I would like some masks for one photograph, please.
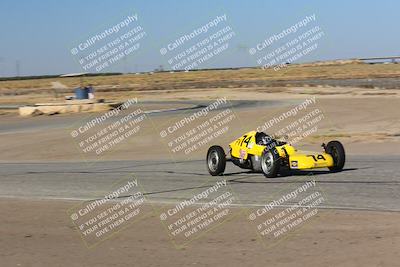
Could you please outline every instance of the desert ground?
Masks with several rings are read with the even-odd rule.
[[[227,222],[205,237],[199,239],[186,248],[176,249],[169,238],[156,215],[134,223],[122,232],[93,248],[89,249],[84,246],[74,226],[64,212],[74,203],[62,201],[29,201],[3,199],[0,203],[2,212],[1,255],[3,266],[170,266],[302,266],[306,265],[319,266],[397,266],[399,254],[399,213],[385,212],[323,211],[317,221],[308,224],[284,241],[269,246],[260,241],[243,216]]]

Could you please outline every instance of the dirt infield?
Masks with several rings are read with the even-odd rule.
[[[84,245],[67,212],[76,202],[16,200],[2,198],[0,202],[0,210],[1,237],[0,241],[2,266],[164,266],[324,266],[397,266],[400,242],[400,230],[398,226],[400,215],[396,213],[358,211],[322,210],[315,222],[309,223],[282,242],[267,247],[260,241],[243,214],[220,226],[182,249],[175,248],[155,213],[141,221],[135,222],[109,239],[90,249]],[[147,205],[146,209],[152,212],[152,208]]]
[[[326,117],[317,133],[299,143],[299,147],[318,149],[321,143],[329,140],[340,139],[345,145],[347,154],[381,154],[398,154],[400,150],[396,149],[400,144],[398,114],[398,106],[400,102],[400,98],[382,97],[355,98],[349,97],[332,97],[326,98],[317,98],[317,104],[325,113]],[[73,128],[86,118],[96,115],[82,114],[76,115],[58,115],[50,117],[46,116],[30,118],[22,118],[14,116],[0,116],[0,121],[4,126],[1,135],[0,149],[4,152],[0,154],[0,160],[6,161],[65,160],[76,160],[82,156],[70,135]],[[178,113],[168,113],[150,117],[152,124],[148,124],[139,135],[138,138],[132,138],[123,144],[117,147],[103,159],[108,160],[140,160],[147,159],[152,160],[163,159],[170,156],[158,133],[153,127],[167,120],[172,122],[180,119],[185,115]],[[255,104],[245,108],[235,109],[235,113],[238,117],[238,121],[220,141],[223,146],[227,144],[242,133],[247,132],[262,124],[267,120],[286,111],[300,101],[312,96],[304,96],[298,99],[288,99],[272,96],[268,101],[275,100],[280,101],[281,105],[273,106]],[[164,104],[160,105],[148,104],[143,105],[143,110],[148,110],[179,107],[190,105],[186,103],[178,105],[174,104]],[[197,158],[203,158],[206,152],[206,146],[191,154]],[[88,155],[82,155],[88,160],[98,160]],[[247,94],[244,92],[236,95],[236,99]],[[264,98],[269,97],[265,93]]]

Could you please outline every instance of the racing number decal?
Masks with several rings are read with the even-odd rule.
[[[251,136],[246,137],[248,138],[243,139],[242,144],[245,143],[247,148],[248,146],[248,145],[251,139]]]
[[[245,148],[246,146],[247,148],[252,136],[250,135],[251,136],[244,135],[242,138],[237,140],[237,144],[238,142],[239,146],[243,146],[243,142],[245,144]]]
[[[320,154],[316,156],[314,155],[307,155],[307,157],[311,157],[315,160],[314,161],[318,162],[316,161],[320,160],[326,160],[324,156]]]
[[[242,136],[244,137],[239,138],[236,142],[239,146],[241,146],[246,138],[248,136],[246,135]]]

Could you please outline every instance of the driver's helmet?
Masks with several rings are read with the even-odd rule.
[[[272,137],[268,135],[263,132],[257,132],[255,138],[256,136],[256,143],[259,145],[266,145],[272,142],[273,141]]]

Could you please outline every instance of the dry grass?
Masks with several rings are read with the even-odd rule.
[[[197,71],[173,73],[135,74],[107,76],[36,79],[16,81],[0,81],[0,103],[6,104],[17,103],[32,103],[63,100],[65,95],[73,95],[73,89],[83,84],[92,84],[97,92],[97,97],[115,101],[134,96],[154,99],[161,96],[168,97],[177,94],[176,99],[186,98],[190,94],[192,98],[197,94],[207,94],[208,90],[218,91],[223,89],[231,92],[252,91],[260,94],[286,92],[290,91],[294,88],[301,87],[301,82],[294,82],[299,80],[318,79],[378,78],[387,77],[400,77],[400,64],[359,64],[325,65],[293,65],[279,71],[255,69]],[[336,90],[333,92],[309,88],[306,93],[324,95],[347,93]],[[55,82],[62,83],[67,88],[54,90],[51,85]],[[378,92],[368,92],[373,94]]]
[[[142,74],[138,75],[132,74],[127,75],[109,76],[83,77],[83,84],[92,84],[97,87],[106,87],[117,90],[125,87],[132,88],[156,88],[181,84],[185,84],[189,87],[198,87],[199,83],[222,83],[238,81],[246,81],[250,83],[255,81],[296,80],[318,78],[318,79],[331,78],[341,79],[348,78],[367,78],[390,77],[398,77],[400,74],[400,64],[378,64],[374,65],[366,64],[349,64],[345,65],[313,66],[294,65],[280,71],[255,69],[227,70],[203,71],[199,71],[175,73],[166,73]],[[57,81],[61,82],[70,88],[78,87],[81,83],[81,78],[76,77],[70,78],[59,78],[13,81],[0,81],[0,92],[5,90],[32,89],[51,89],[51,83]]]

